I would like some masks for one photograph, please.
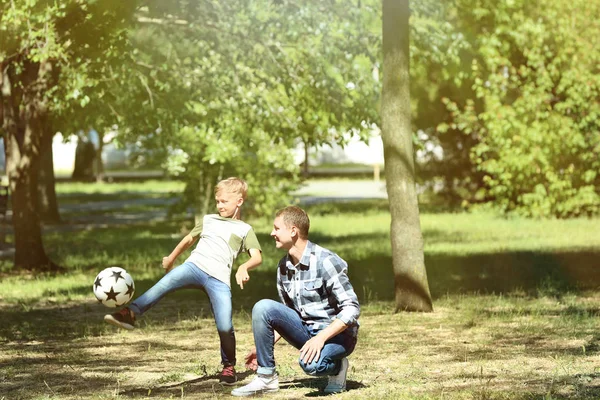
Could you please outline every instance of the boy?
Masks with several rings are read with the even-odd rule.
[[[336,254],[308,240],[310,221],[305,211],[295,206],[289,206],[277,212],[271,235],[275,240],[276,247],[288,252],[278,263],[277,286],[281,302],[264,299],[255,304],[252,311],[252,327],[256,348],[247,356],[246,365],[258,373],[255,379],[245,386],[232,390],[232,396],[250,396],[277,391],[279,387],[274,356],[274,344],[282,337],[299,350],[299,363],[304,372],[313,376],[328,376],[328,383],[324,390],[326,394],[342,392],[346,389],[346,377],[349,365],[347,356],[352,353],[356,345],[360,310],[358,300],[347,275],[347,263]]]
[[[243,284],[249,281],[248,272],[260,265],[262,261],[260,245],[251,226],[240,220],[240,209],[246,197],[247,185],[245,181],[233,177],[220,181],[215,188],[215,197],[219,214],[206,215],[187,236],[182,239],[169,256],[163,258],[162,265],[167,274],[150,289],[135,300],[127,307],[118,312],[106,315],[104,319],[107,323],[129,330],[133,329],[136,317],[142,315],[167,294],[178,289],[194,287],[204,290],[208,295],[220,339],[221,356],[223,367],[219,381],[224,384],[231,385],[237,381],[234,367],[236,362],[235,353],[236,344],[232,320],[232,307],[230,281],[231,269],[236,258],[242,251],[247,251],[251,258],[239,266],[236,276],[236,281],[243,290]],[[193,244],[199,236],[200,240],[196,248],[184,263],[173,269],[174,263],[178,256]]]

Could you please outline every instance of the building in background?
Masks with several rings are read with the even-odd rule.
[[[367,171],[378,170],[384,166],[383,146],[380,134],[374,131],[367,141],[363,141],[357,136],[348,135],[345,139],[346,144],[343,146],[336,144],[309,147],[309,166],[317,168],[324,167],[330,168],[363,169]],[[53,139],[54,170],[57,177],[70,178],[75,168],[78,141],[78,135],[70,135],[65,139],[61,133],[57,133]],[[102,160],[106,171],[116,170],[125,171],[130,168],[129,163],[129,158],[132,152],[130,148],[117,148],[111,141],[103,145]],[[304,163],[305,155],[304,145],[300,144],[293,150],[294,158],[298,165]],[[91,136],[82,132],[83,137],[97,148],[98,135],[90,131]],[[5,171],[5,156],[3,142],[0,138],[0,170]]]

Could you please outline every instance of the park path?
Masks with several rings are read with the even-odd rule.
[[[126,225],[147,222],[159,222],[168,219],[168,206],[178,200],[164,197],[166,198],[147,198],[89,202],[77,204],[65,204],[58,207],[64,222],[59,224],[46,225],[42,227],[44,233],[57,232],[67,232],[96,229],[119,225]],[[300,205],[307,205],[328,202],[348,201],[364,199],[384,199],[388,197],[385,187],[385,181],[363,180],[312,180],[304,184],[294,195]],[[164,205],[164,209],[158,210],[144,211],[126,210],[130,206],[159,206]],[[6,245],[0,247],[0,258],[9,257],[14,254],[14,249]],[[9,223],[1,226],[5,233],[11,234],[13,229]],[[110,214],[106,213],[99,215],[94,214],[93,211],[111,211]],[[7,217],[10,222],[11,215],[9,210]]]
[[[363,199],[387,199],[387,194],[385,181],[365,180],[311,180],[294,193],[294,197],[299,200],[301,205],[329,202],[358,200]]]
[[[60,213],[70,222],[67,224],[45,226],[43,231],[66,231],[110,226],[110,225],[163,220],[167,218],[167,207],[178,200],[171,198],[155,198],[151,199],[137,199],[91,202],[83,204],[72,204],[59,206]],[[298,200],[300,205],[307,205],[326,202],[347,201],[366,199],[386,199],[385,181],[350,180],[318,180],[308,182],[294,193],[294,198]],[[139,206],[150,205],[165,205],[164,209],[151,211],[128,211],[124,208],[133,205]],[[79,214],[75,218],[69,217],[69,213],[87,211],[93,211],[102,210],[106,211],[110,210],[114,211],[109,215]]]

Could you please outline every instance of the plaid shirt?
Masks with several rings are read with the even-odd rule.
[[[278,267],[277,286],[281,301],[289,307],[297,311],[306,325],[314,331],[321,330],[331,324],[332,320],[338,319],[349,326],[348,332],[355,337],[357,333],[360,308],[357,297],[347,275],[347,263],[336,254],[309,241],[298,264],[294,266],[288,254],[280,260]]]

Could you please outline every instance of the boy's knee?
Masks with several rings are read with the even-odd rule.
[[[233,324],[231,319],[222,319],[214,321],[216,322],[216,324],[217,330],[219,334],[220,335],[233,335],[234,333],[234,329]]]
[[[234,335],[234,330],[232,325],[228,325],[230,326],[221,326],[217,327],[217,331],[220,336],[229,336]]]

